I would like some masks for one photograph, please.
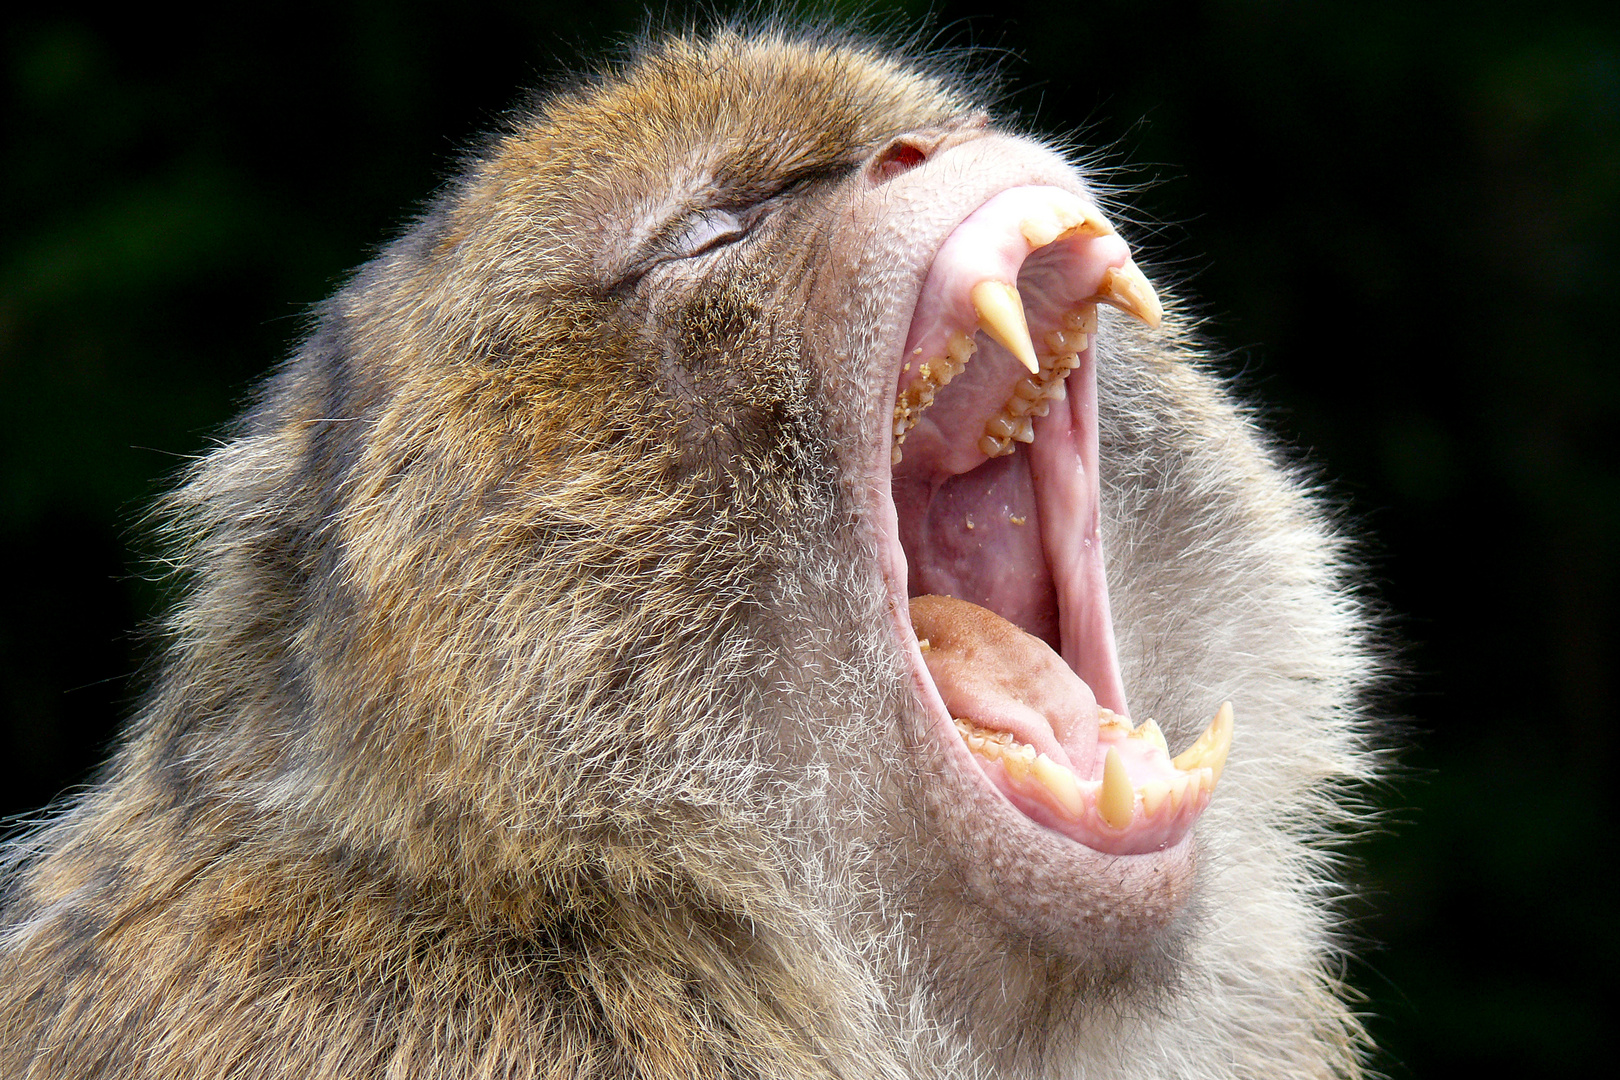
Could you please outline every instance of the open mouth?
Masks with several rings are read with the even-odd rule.
[[[1231,709],[1225,704],[1195,743],[1173,759],[1156,722],[1131,723],[1116,650],[1102,555],[1094,340],[1098,303],[1107,303],[1153,326],[1161,316],[1159,301],[1112,226],[1082,197],[1057,187],[1025,186],[1000,191],[953,228],[933,259],[914,311],[895,385],[891,486],[898,528],[889,565],[903,568],[903,594],[916,640],[906,646],[943,738],[959,740],[982,778],[1028,819],[1099,852],[1124,855],[1166,850],[1184,839],[1209,800],[1231,744]]]

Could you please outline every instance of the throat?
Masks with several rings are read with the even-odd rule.
[[[1056,592],[1042,541],[1041,518],[1026,454],[989,459],[970,472],[944,477],[895,478],[893,491],[908,568],[907,594],[955,597],[988,610],[1056,650],[1063,649]]]

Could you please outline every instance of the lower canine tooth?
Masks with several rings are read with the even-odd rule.
[[[1134,816],[1135,793],[1122,758],[1116,749],[1110,747],[1105,758],[1103,781],[1097,797],[1098,813],[1106,824],[1115,829],[1124,829],[1130,825]]]
[[[1083,802],[1077,779],[1071,770],[1051,760],[1046,754],[1042,753],[1036,757],[1031,769],[1036,780],[1051,793],[1071,816],[1078,818],[1083,808]]]
[[[1188,749],[1174,758],[1172,763],[1179,770],[1187,772],[1202,768],[1210,768],[1212,781],[1219,779],[1230,749],[1233,721],[1233,714],[1230,702],[1224,702],[1208,727]]]

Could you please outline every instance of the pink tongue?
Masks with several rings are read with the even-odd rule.
[[[1072,769],[1081,779],[1093,779],[1098,742],[1098,708],[1093,692],[1049,645],[987,609],[953,597],[928,595],[909,599],[910,613],[916,635],[929,643],[922,656],[950,715],[988,729],[1005,732]]]

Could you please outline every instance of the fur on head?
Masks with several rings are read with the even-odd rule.
[[[932,278],[969,220],[1016,248],[1003,216],[1094,211],[1088,180],[1057,152],[990,121],[971,82],[850,38],[774,31],[660,39],[601,77],[543,99],[479,151],[426,213],[319,310],[315,330],[225,444],[198,463],[169,509],[190,582],[152,695],[102,782],[15,848],[0,953],[0,1065],[7,1076],[1337,1076],[1357,1073],[1359,1030],[1333,976],[1332,863],[1320,844],[1348,822],[1343,786],[1368,773],[1354,702],[1371,674],[1340,546],[1301,484],[1210,373],[1177,309],[1147,330],[1105,305],[1151,306],[1097,282],[1133,263],[1110,226],[1067,226],[1011,263],[1037,337],[1083,301],[1102,313],[1082,334],[1065,398],[1043,337],[1036,442],[959,440],[943,418],[1014,398],[1018,347],[979,327],[964,389],[921,407],[907,350],[959,315],[958,287]],[[936,524],[947,489],[974,513],[995,499],[956,480],[977,468],[1007,488],[1004,564],[1019,567],[1025,502],[1053,516],[1064,497],[1098,518],[1108,554],[1106,587],[1046,570],[1029,616],[994,622],[1014,667],[1061,657],[1089,702],[1075,721],[984,721],[1072,759],[1093,824],[1086,827],[950,726],[957,692],[1014,714],[1017,694],[950,675],[906,614],[920,574],[992,595],[959,527]],[[1218,788],[1148,840],[1140,781],[1133,826],[1096,825],[1110,724],[1128,687],[1133,720],[1159,716],[1169,748],[1186,747],[1223,699],[1238,716]],[[1037,448],[1058,423],[1078,477],[1054,496]],[[1090,612],[1087,638],[1064,621],[1075,604]]]

